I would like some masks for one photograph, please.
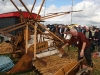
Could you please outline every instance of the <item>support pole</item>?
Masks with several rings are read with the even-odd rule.
[[[71,23],[72,25],[73,16],[73,12],[71,12]],[[71,11],[73,11],[73,0],[72,0],[72,4]]]
[[[34,60],[36,60],[36,48],[37,40],[36,38],[37,34],[36,36],[37,32],[37,27],[35,23],[34,30]]]
[[[26,34],[25,38],[26,36],[25,41],[26,45],[25,50],[26,48],[26,52],[27,54],[28,46],[28,24],[26,24],[26,32],[25,30]]]

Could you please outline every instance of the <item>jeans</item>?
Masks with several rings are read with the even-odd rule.
[[[91,58],[91,54],[90,47],[86,48],[85,47],[84,53],[85,59],[86,57],[87,64],[91,67],[93,67],[92,59]],[[84,57],[80,57],[80,51],[82,50],[78,50],[78,60],[84,59],[82,58]]]

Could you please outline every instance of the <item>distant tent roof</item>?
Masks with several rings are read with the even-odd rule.
[[[0,14],[0,18],[4,18],[11,17],[20,17],[20,12],[16,11],[17,12],[11,12]],[[24,18],[28,18],[32,18],[29,14],[28,12],[22,11],[22,13],[24,16]],[[33,13],[32,12],[32,15],[35,19],[37,15],[38,14]],[[39,19],[42,17],[39,15],[38,18]],[[29,17],[29,16],[30,16],[31,17]]]

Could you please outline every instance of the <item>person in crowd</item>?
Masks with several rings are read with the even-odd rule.
[[[54,33],[55,33],[56,28],[54,24],[52,25],[51,26],[50,31]]]
[[[78,33],[79,32],[82,32],[82,28],[80,24],[77,28]]]
[[[44,31],[46,32],[43,33],[50,33],[47,31],[48,30],[50,30],[49,26],[48,25],[44,26],[46,27],[47,30]]]
[[[82,32],[83,34],[86,30],[86,26],[83,26],[82,28]]]
[[[55,33],[58,37],[59,35],[59,25],[56,25],[55,28]]]
[[[64,31],[64,38],[65,40],[69,40],[71,37],[70,30],[69,27],[66,31],[65,33]]]
[[[68,30],[68,25],[66,25],[64,29],[64,38],[66,38]]]
[[[93,42],[95,32],[95,28],[93,27],[91,27],[90,30],[92,33],[92,40]]]
[[[60,27],[58,31],[58,32],[60,35],[60,36],[64,38],[64,29],[63,25],[60,25]]]
[[[83,32],[90,42],[92,41],[92,33],[89,28],[90,27],[86,27],[86,30]]]
[[[99,53],[98,57],[100,57],[100,32],[99,28],[96,28],[96,31],[94,35],[94,40],[97,44],[98,50],[98,55]]]
[[[93,65],[91,57],[90,44],[90,43],[86,37],[82,32],[76,32],[78,31],[74,28],[70,29],[70,34],[72,34],[72,36],[70,40],[70,41],[63,46],[62,47],[63,49],[67,46],[74,43],[77,48],[78,46],[78,60],[84,59],[82,58],[85,56],[87,63],[89,66],[89,68],[93,69]]]

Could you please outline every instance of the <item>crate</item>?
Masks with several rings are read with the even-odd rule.
[[[12,68],[13,68],[14,65],[12,61],[9,57],[4,56],[0,56],[0,72],[6,72],[10,70]]]

